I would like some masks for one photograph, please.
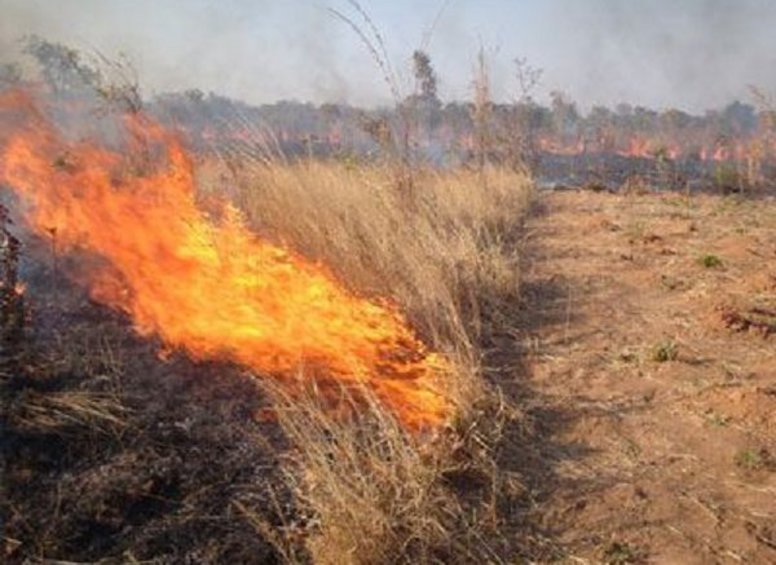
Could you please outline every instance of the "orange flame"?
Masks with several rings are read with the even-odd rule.
[[[0,155],[0,179],[16,191],[26,206],[26,220],[38,234],[56,233],[57,245],[66,251],[82,249],[106,259],[111,266],[87,275],[92,298],[130,314],[138,331],[144,335],[158,334],[168,347],[183,348],[194,360],[225,359],[286,380],[301,369],[350,388],[365,385],[409,427],[416,429],[440,424],[450,412],[450,404],[442,391],[441,380],[449,366],[440,356],[425,349],[397,308],[385,301],[371,301],[346,291],[325,268],[251,234],[236,209],[226,206],[221,221],[212,220],[196,206],[192,161],[175,138],[150,120],[138,117],[126,121],[127,129],[163,149],[165,165],[156,167],[156,172],[143,174],[131,170],[127,158],[96,143],[65,143],[52,126],[40,119],[27,119],[24,129],[13,134]]]
[[[650,150],[650,145],[648,141],[635,137],[628,140],[629,144],[627,149],[617,152],[622,156],[627,157],[649,159],[653,157],[653,156]]]

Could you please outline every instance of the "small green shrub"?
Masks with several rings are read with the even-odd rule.
[[[714,427],[726,427],[731,423],[731,418],[719,413],[713,412],[708,415],[708,424]]]
[[[736,457],[736,463],[738,466],[747,470],[754,470],[763,466],[764,462],[762,455],[758,452],[752,449],[748,449],[738,453]]]
[[[678,345],[672,340],[666,340],[657,345],[653,351],[652,360],[661,363],[677,360],[678,355]]]
[[[707,254],[701,257],[700,262],[704,267],[709,269],[714,268],[719,268],[723,266],[723,262],[717,255],[711,254]]]
[[[631,564],[639,562],[645,558],[644,552],[638,548],[626,542],[612,542],[604,552],[604,563],[611,565],[620,565]]]

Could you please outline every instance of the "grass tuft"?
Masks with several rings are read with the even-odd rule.
[[[699,261],[702,266],[708,269],[717,268],[721,268],[723,265],[723,261],[717,256],[713,254],[707,254],[702,256]]]
[[[665,340],[655,347],[652,353],[652,360],[659,363],[663,363],[671,361],[675,361],[678,357],[678,345],[672,340]]]

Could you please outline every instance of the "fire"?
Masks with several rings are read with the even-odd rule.
[[[57,247],[64,251],[82,250],[105,259],[105,265],[85,275],[93,299],[130,314],[139,333],[160,336],[168,348],[180,348],[197,360],[217,359],[231,361],[290,382],[293,375],[303,372],[355,391],[365,385],[411,430],[440,424],[452,408],[441,387],[448,366],[438,354],[428,351],[396,307],[387,301],[365,299],[346,290],[324,266],[311,262],[248,231],[239,212],[228,205],[216,221],[196,206],[193,162],[173,135],[143,116],[126,120],[126,127],[134,139],[143,139],[164,157],[150,170],[137,170],[137,162],[95,142],[66,143],[53,126],[39,117],[27,119],[22,130],[13,133],[0,154],[0,180],[10,185],[23,201],[27,223],[40,235],[55,234]],[[6,101],[5,110],[18,110]]]
[[[639,138],[634,137],[634,138],[629,139],[629,144],[627,149],[618,152],[621,156],[637,158],[650,159],[653,157],[649,142]]]

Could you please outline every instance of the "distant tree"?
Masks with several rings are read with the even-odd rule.
[[[320,110],[323,114],[326,119],[330,121],[335,122],[341,120],[346,112],[345,108],[337,104],[329,103],[325,103],[320,106]]]
[[[618,103],[615,108],[615,111],[619,118],[623,118],[627,119],[633,115],[633,108],[631,104],[625,103]]]
[[[478,54],[473,83],[474,91],[474,97],[472,111],[472,118],[474,130],[475,151],[476,165],[482,179],[483,186],[486,186],[485,168],[492,145],[493,137],[492,118],[494,106],[491,97],[489,70],[484,47],[480,47]]]
[[[196,88],[184,91],[183,95],[187,100],[189,102],[193,104],[199,104],[203,102],[205,98],[205,93],[201,90]]]
[[[559,91],[554,91],[550,94],[551,98],[551,109],[556,133],[560,138],[565,139],[576,134],[576,130],[580,120],[580,116],[575,103],[567,99],[566,95]]]
[[[100,83],[99,73],[82,61],[82,56],[77,50],[58,43],[53,43],[36,36],[29,36],[25,41],[23,52],[33,57],[39,65],[45,81],[55,94],[77,96],[93,93]]]
[[[638,106],[633,109],[633,114],[631,118],[634,129],[639,132],[648,135],[652,135],[656,131],[658,118],[658,114],[656,111],[640,106]]]
[[[108,106],[135,113],[142,109],[143,103],[137,74],[133,66],[126,56],[120,55],[115,58],[110,58],[96,51],[91,61],[85,62],[81,52],[65,45],[48,41],[36,36],[29,36],[25,41],[23,52],[33,57],[39,66],[44,80],[53,93],[60,97],[81,98],[96,97]]]
[[[757,120],[756,111],[754,107],[748,104],[744,104],[739,101],[734,101],[723,109],[721,115],[723,126],[729,134],[739,136],[751,132],[757,128]]]
[[[610,152],[614,150],[616,145],[617,121],[617,116],[609,109],[603,106],[598,105],[592,107],[586,119],[586,135],[595,143],[599,150],[606,152]]]
[[[430,56],[425,52],[421,50],[415,50],[412,57],[414,74],[416,80],[419,87],[420,96],[427,101],[439,102],[437,94],[438,80],[435,72],[432,66]]]
[[[516,58],[514,62],[515,66],[515,77],[517,85],[517,92],[506,118],[500,121],[506,123],[506,131],[503,136],[506,146],[507,158],[512,167],[526,167],[530,170],[537,169],[539,162],[538,132],[542,126],[542,118],[540,106],[533,101],[533,93],[539,84],[543,71],[530,65],[526,58]]]
[[[533,93],[540,84],[543,73],[543,69],[538,68],[530,65],[527,58],[514,58],[515,72],[515,78],[517,79],[518,91],[517,103],[527,104],[533,101]]]
[[[4,64],[0,64],[0,89],[6,88],[18,84],[22,78],[22,73],[21,69],[17,64],[11,63]]]
[[[452,101],[446,104],[443,110],[443,122],[450,127],[458,139],[472,131],[472,126],[473,105],[469,102]]]
[[[680,110],[674,108],[670,108],[661,113],[658,117],[658,120],[662,128],[675,132],[683,129],[687,127],[691,124],[692,120],[690,115]]]
[[[398,111],[403,114],[403,121],[406,128],[402,133],[406,138],[406,146],[429,146],[433,140],[433,132],[441,124],[441,103],[437,94],[438,81],[429,56],[424,50],[414,50],[412,57],[413,72],[416,82],[415,92],[404,100]]]

